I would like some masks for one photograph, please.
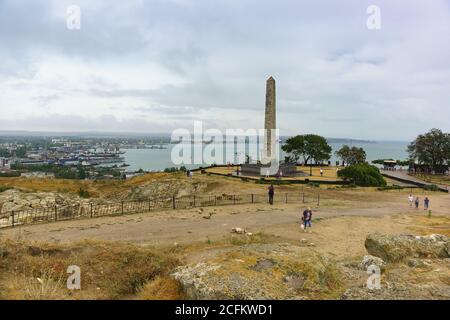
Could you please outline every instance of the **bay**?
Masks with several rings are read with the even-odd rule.
[[[127,171],[136,171],[140,169],[147,171],[160,171],[170,167],[179,167],[180,165],[172,162],[172,149],[177,145],[173,144],[166,144],[164,149],[124,149],[125,153],[124,155],[126,163],[129,164]],[[379,141],[373,142],[343,142],[333,142],[329,144],[333,148],[333,154],[331,160],[333,165],[337,159],[334,154],[340,147],[345,144],[357,147],[361,147],[367,152],[367,160],[370,162],[377,159],[387,159],[406,160],[408,156],[406,149],[409,142]],[[245,153],[248,153],[249,148],[261,150],[261,145],[246,145],[242,143],[237,144],[225,144],[223,148],[223,153],[229,159],[224,159],[220,162],[216,162],[216,164],[225,164],[228,162],[236,162],[245,160]],[[183,164],[189,169],[197,168],[200,166],[205,166],[212,163],[203,163],[193,164]],[[283,159],[285,154],[280,149],[280,158]],[[205,144],[200,147],[205,148],[209,145]],[[241,152],[236,153],[239,147]]]

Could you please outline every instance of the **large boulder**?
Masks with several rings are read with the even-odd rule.
[[[387,262],[399,262],[404,260],[407,258],[441,258],[441,259],[450,257],[450,240],[447,236],[434,234],[429,236],[399,235],[384,235],[377,233],[367,235],[365,246],[369,254],[380,258]]]
[[[340,274],[335,265],[320,255],[307,249],[286,244],[252,244],[234,248],[230,251],[224,252],[204,262],[180,267],[176,269],[172,276],[180,282],[186,294],[189,299],[243,299],[247,300],[262,299],[294,299],[325,298],[340,290]]]

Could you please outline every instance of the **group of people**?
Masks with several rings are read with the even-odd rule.
[[[412,208],[413,204],[417,210],[418,209],[420,204],[420,200],[418,196],[414,197],[411,193],[408,197],[409,204]],[[423,201],[424,206],[424,210],[428,210],[429,208],[430,201],[428,197],[425,197]]]
[[[306,233],[306,229],[309,225],[310,229],[312,226],[311,224],[312,220],[312,211],[310,207],[309,207],[305,210],[304,210],[301,218],[302,222],[301,227]],[[273,205],[274,195],[275,193],[274,186],[271,184],[268,189],[268,193],[269,203],[271,205]]]

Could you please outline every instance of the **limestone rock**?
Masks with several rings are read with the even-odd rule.
[[[385,270],[386,264],[381,258],[370,255],[365,255],[362,260],[359,266],[360,269],[366,271],[369,266],[374,265],[378,267],[379,267],[382,272]]]
[[[409,259],[407,262],[408,266],[412,268],[426,268],[430,266],[431,265],[422,259]]]
[[[242,228],[236,227],[237,228],[233,228],[232,231],[233,233],[242,234],[246,233],[246,230]]]
[[[408,235],[384,235],[377,233],[367,235],[365,246],[369,254],[380,258],[387,262],[397,262],[405,260],[407,258],[440,258],[442,259],[450,257],[450,239],[443,235],[418,236]]]
[[[249,244],[251,245],[240,246],[219,254],[202,263],[183,266],[176,269],[172,276],[181,283],[188,299],[243,299],[247,300],[262,299],[300,299],[311,298],[317,295],[325,296],[334,290],[339,283],[340,275],[334,264],[327,259],[308,249],[287,244]]]

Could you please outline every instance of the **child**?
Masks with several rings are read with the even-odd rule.
[[[427,210],[429,207],[429,203],[430,201],[428,197],[425,197],[424,202],[424,210]]]
[[[419,205],[419,199],[420,198],[416,197],[415,202],[415,208],[418,209]]]
[[[306,229],[309,224],[310,229],[311,227],[312,213],[311,208],[308,207],[303,213],[303,217],[302,217],[304,228],[304,232],[306,232]]]
[[[408,197],[409,203],[412,208],[412,206],[414,201],[414,197],[410,194]]]

